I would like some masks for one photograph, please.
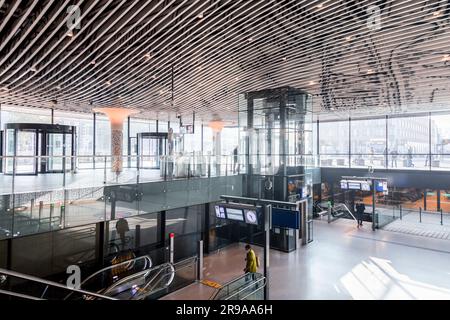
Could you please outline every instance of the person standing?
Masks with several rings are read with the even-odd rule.
[[[252,278],[252,280],[256,280],[255,274],[259,265],[257,255],[248,243],[245,247],[246,253],[246,257],[245,259],[246,263],[246,267],[244,268],[244,272],[246,273],[250,273]]]

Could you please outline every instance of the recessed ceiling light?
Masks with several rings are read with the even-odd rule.
[[[156,80],[154,79],[157,79],[156,75],[154,75],[153,74],[152,79]]]
[[[151,56],[150,53],[146,53],[144,56],[145,59],[148,60],[152,57]]]
[[[203,19],[204,17],[203,13],[201,13],[196,17],[199,19]]]
[[[161,95],[163,95],[165,92],[162,90],[160,90],[159,93]]]
[[[91,62],[92,65],[95,65],[96,63],[95,59],[94,61],[93,59]]]
[[[318,10],[319,9],[322,9],[324,5],[322,2],[321,4],[317,5]]]
[[[252,42],[253,40],[253,38],[251,36],[248,40],[248,42]]]
[[[236,77],[235,80],[238,81],[239,81],[239,77]]]
[[[112,84],[111,81],[106,81],[105,84],[109,86]]]
[[[288,58],[284,57],[283,56],[282,61],[287,61],[287,59]]]
[[[450,55],[449,54],[445,54],[442,58],[441,60],[444,61],[450,61]]]
[[[315,85],[315,81],[309,81],[309,85]]]
[[[367,74],[371,74],[375,72],[374,71],[373,69],[368,69],[367,72]]]
[[[58,90],[61,90],[61,86],[57,85],[59,86],[56,86],[57,91]]]
[[[347,41],[351,41],[352,40],[352,36],[348,36],[345,38]]]
[[[74,35],[72,30],[70,30],[66,33],[66,37],[67,36],[72,38]]]
[[[36,66],[32,66],[30,69],[30,71],[35,72],[37,72],[37,67]]]

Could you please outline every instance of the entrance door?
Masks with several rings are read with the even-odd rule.
[[[63,158],[65,149],[64,142],[65,138],[63,133],[48,133],[46,140],[46,145],[47,165],[46,172],[63,172]]]
[[[138,140],[138,146],[139,164],[140,168],[149,169],[160,169],[160,157],[166,153],[166,149],[167,139],[162,137],[144,133],[139,133],[137,138]]]
[[[16,150],[15,154],[17,155],[16,160],[16,174],[37,174],[36,147],[36,131],[28,131],[16,130]]]

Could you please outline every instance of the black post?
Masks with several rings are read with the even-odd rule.
[[[130,132],[131,134],[131,119],[130,115],[127,119],[127,153],[128,159],[127,164],[128,162],[128,168],[131,168],[131,143],[130,136],[131,138]]]
[[[420,224],[422,221],[422,209],[420,206],[419,211]]]
[[[442,226],[443,224],[443,212],[442,208],[440,210],[441,220],[440,221]]]
[[[402,207],[400,204],[400,220],[402,220]]]
[[[141,227],[140,225],[136,225],[135,230],[135,249],[138,250],[139,250],[141,241]]]
[[[104,223],[103,221],[96,224],[96,238],[95,253],[95,257],[97,264],[101,267],[103,267],[104,261],[105,240],[105,221]]]

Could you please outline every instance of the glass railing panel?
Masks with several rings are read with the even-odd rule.
[[[141,212],[149,213],[154,212],[165,210],[168,208],[167,195],[167,184],[172,182],[163,182],[156,182],[149,184],[143,184],[139,185],[139,188],[141,196],[139,203]]]
[[[16,193],[14,196],[14,207],[12,210],[14,214],[13,225],[13,233],[15,237],[61,229],[64,225],[65,208],[64,201],[64,191],[60,189],[56,190],[33,192],[28,192]]]
[[[104,221],[107,219],[106,214],[107,204],[107,200],[104,193],[105,188],[103,187],[91,187],[71,189],[65,189],[64,227],[69,227]]]

